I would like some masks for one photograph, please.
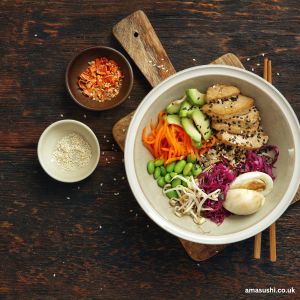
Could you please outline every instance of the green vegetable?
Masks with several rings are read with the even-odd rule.
[[[189,174],[193,167],[193,163],[190,162],[186,164],[183,170],[183,175],[186,176]]]
[[[164,119],[168,122],[166,123],[171,124],[177,125],[181,127],[182,127],[179,116],[174,114],[174,115],[169,114],[165,116],[164,115]]]
[[[187,157],[187,162],[189,163],[192,162],[190,163],[195,163],[197,159],[195,154],[189,154]]]
[[[181,123],[186,133],[196,142],[201,143],[201,140],[202,138],[200,133],[195,126],[192,120],[188,118],[182,118],[181,121]]]
[[[160,175],[161,173],[161,171],[160,167],[156,167],[154,173],[154,175],[153,175],[156,180]]]
[[[173,162],[169,164],[166,166],[166,170],[169,174],[170,173],[174,171],[175,164],[177,163]]]
[[[166,193],[166,194],[169,199],[173,198],[177,198],[178,196],[177,192],[175,191],[170,191]]]
[[[171,172],[170,175],[172,178],[176,176],[177,175],[179,175],[175,172]]]
[[[164,187],[164,186],[166,183],[164,177],[160,177],[162,176],[158,177],[157,182],[160,187]]]
[[[182,185],[185,187],[188,187],[188,184],[184,181],[182,181]],[[188,180],[190,179],[189,176],[184,176],[185,179]]]
[[[167,173],[164,178],[166,183],[170,183],[172,180],[172,178],[170,174],[168,173]]]
[[[171,102],[166,108],[167,113],[170,114],[175,114],[179,112],[181,104],[183,101],[181,98],[180,100],[176,100]]]
[[[183,101],[180,107],[179,116],[182,117],[187,117],[188,113],[188,112],[192,107],[192,106],[188,101],[184,101],[184,103]]]
[[[186,89],[186,94],[189,101],[192,105],[201,106],[205,104],[205,100],[206,94],[202,94],[199,90],[195,89],[188,89],[187,91]]]
[[[202,171],[202,169],[200,165],[199,164],[195,164],[193,167],[192,172],[193,176],[197,177]]]
[[[162,166],[164,163],[164,159],[158,159],[154,161],[154,166],[157,167]]]
[[[191,116],[194,110],[200,109],[196,106],[193,106],[188,110],[187,117],[191,118]]]
[[[178,178],[176,178],[172,180],[171,184],[172,188],[174,188],[179,185],[181,185],[181,180]]]
[[[199,130],[203,137],[206,141],[211,137],[212,133],[212,131],[210,127],[210,121],[208,117],[199,109],[198,110],[194,110],[191,116],[194,121],[197,128]]]
[[[160,167],[161,171],[161,175],[164,176],[165,176],[167,172],[165,167],[163,166]]]
[[[148,160],[147,166],[147,170],[149,174],[153,174],[155,169],[154,163],[151,159],[149,162]]]
[[[193,140],[192,139],[192,144],[195,148],[199,149],[201,147],[202,143],[201,142],[197,142]]]
[[[174,172],[179,174],[180,172],[181,174],[186,164],[186,161],[185,160],[181,160],[177,162],[174,168]]]

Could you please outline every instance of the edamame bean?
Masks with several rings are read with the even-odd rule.
[[[179,185],[181,185],[181,180],[178,178],[174,179],[173,179],[171,183],[172,188],[174,188]]]
[[[192,169],[193,167],[193,163],[190,162],[186,164],[183,170],[183,175],[186,176],[187,176]]]
[[[161,173],[161,171],[160,167],[156,167],[154,171],[154,174],[153,175],[156,180],[160,175]]]
[[[173,172],[170,173],[171,178],[176,177],[174,176],[179,175],[177,173]]]
[[[166,182],[166,183],[170,183],[172,180],[172,178],[170,174],[168,173],[167,173],[164,178]]]
[[[177,192],[175,191],[170,191],[166,193],[166,194],[169,199],[173,198],[177,198],[178,196]]]
[[[193,167],[192,172],[193,176],[198,176],[202,171],[202,169],[200,165],[199,164],[195,164]]]
[[[149,174],[153,174],[155,169],[154,163],[151,159],[149,162],[148,160],[147,166],[147,170]]]
[[[196,161],[196,155],[194,154],[189,154],[187,157],[187,162],[189,163],[192,162],[190,163],[195,163]]]
[[[186,161],[185,160],[181,160],[177,162],[174,168],[174,172],[178,173],[178,174],[182,172],[186,164]]]
[[[177,163],[173,162],[169,164],[166,166],[166,170],[169,174],[170,173],[174,171],[175,164]]]
[[[182,180],[182,184],[184,187],[188,187],[188,186],[187,182],[186,182]],[[185,179],[189,181],[190,180],[189,176],[184,176]]]
[[[163,165],[164,163],[164,159],[157,159],[159,160],[155,160],[154,163],[155,167],[158,167]]]
[[[165,176],[167,172],[165,167],[163,166],[160,167],[161,171],[161,176]]]
[[[166,183],[164,177],[160,176],[159,178],[158,176],[157,183],[160,187],[164,187],[164,186]]]

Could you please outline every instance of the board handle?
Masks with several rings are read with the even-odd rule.
[[[176,73],[176,72],[171,62],[155,32],[149,20],[144,12],[140,10],[138,10],[122,20],[113,27],[113,34],[133,60],[143,74],[151,85],[153,87],[155,86],[168,77]]]

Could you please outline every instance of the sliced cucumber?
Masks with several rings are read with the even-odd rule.
[[[199,109],[198,110],[194,110],[191,116],[197,128],[201,133],[203,137],[206,141],[211,137],[212,133],[212,131],[210,127],[210,122],[209,118]]]
[[[170,114],[175,114],[179,112],[181,105],[181,103],[185,100],[183,99],[179,99],[181,100],[176,100],[171,102],[166,108],[167,113]]]
[[[192,139],[194,141],[198,143],[201,143],[201,135],[200,133],[195,126],[192,120],[188,118],[182,118],[181,121],[181,123],[185,131]]]
[[[181,103],[179,114],[180,117],[187,117],[188,113],[192,106],[186,99],[185,101]]]
[[[181,127],[182,127],[179,116],[177,115],[167,115],[165,117],[164,115],[164,119],[168,122],[166,123],[171,124],[177,125]]]
[[[187,117],[191,118],[191,116],[194,110],[198,109],[200,108],[196,106],[192,106],[189,110],[187,114]]]
[[[192,105],[201,106],[205,104],[205,100],[206,94],[202,94],[198,89],[189,89],[187,90],[186,91],[186,95],[189,101]]]

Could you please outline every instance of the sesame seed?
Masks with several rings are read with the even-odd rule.
[[[281,74],[277,72],[278,73],[276,73],[278,77],[279,75]]]
[[[265,53],[262,53],[263,58],[265,55]]]
[[[103,185],[103,183],[100,183],[101,188]]]
[[[250,61],[250,58],[247,58],[247,61]]]
[[[62,114],[59,115],[62,117],[64,117],[64,115]]]
[[[72,199],[68,196],[65,198],[68,200]]]
[[[255,64],[258,66],[260,66],[260,63]]]
[[[254,72],[254,68],[251,68],[251,71]]]
[[[85,113],[83,116],[85,119],[87,117]]]
[[[34,37],[37,37],[39,35],[35,34],[34,33]]]
[[[195,58],[192,59],[195,63],[196,59]]]
[[[115,192],[114,195],[117,196],[119,195],[119,192]]]

